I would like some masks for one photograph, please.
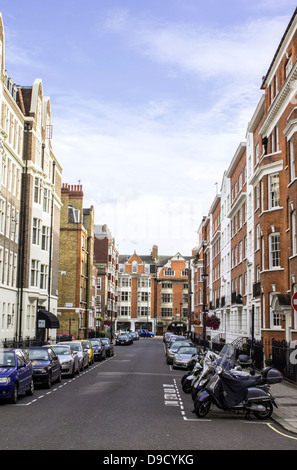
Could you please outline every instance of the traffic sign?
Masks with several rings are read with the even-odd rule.
[[[292,306],[296,312],[297,310],[297,293],[296,291],[292,297]]]

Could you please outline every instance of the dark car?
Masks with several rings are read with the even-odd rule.
[[[133,340],[132,337],[127,334],[120,334],[116,339],[116,345],[129,345],[133,344]]]
[[[33,395],[34,391],[33,372],[33,368],[31,363],[22,351],[18,349],[2,349],[0,352],[0,398],[7,398],[11,403],[16,404],[19,394],[25,393],[28,395]]]
[[[92,346],[94,354],[94,360],[97,361],[101,361],[104,359],[106,359],[106,351],[104,345],[101,340],[102,339],[96,338],[91,338],[87,339],[89,340]]]
[[[33,367],[33,380],[35,385],[44,385],[49,389],[54,381],[61,382],[62,375],[60,362],[57,356],[51,348],[50,346],[46,347],[39,346],[41,347],[33,347],[25,348],[24,351],[26,351],[31,362]]]
[[[57,334],[56,339],[57,344],[59,342],[66,341],[68,341],[66,342],[71,341],[75,339],[71,334],[64,333],[60,334]]]
[[[100,339],[103,344],[105,348],[107,358],[108,357],[110,357],[114,355],[114,346],[112,342],[111,342],[109,338],[104,337],[100,338]]]

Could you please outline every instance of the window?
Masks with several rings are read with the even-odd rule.
[[[150,313],[148,307],[144,306],[142,306],[137,308],[137,312],[138,316],[148,316]]]
[[[278,233],[273,233],[269,235],[269,265],[270,269],[280,267],[280,234]]]
[[[37,219],[38,218],[33,218],[33,223],[32,240],[32,244],[37,245],[41,244],[40,243],[41,222],[41,220]]]
[[[164,275],[167,276],[174,276],[175,274],[175,273],[171,268],[167,268],[164,272]]]
[[[291,225],[292,235],[292,255],[295,255],[297,252],[297,247],[296,230],[296,211],[295,209],[292,213]]]
[[[31,260],[31,286],[33,287],[37,287],[38,285],[39,264],[39,261],[37,260]]]
[[[295,178],[295,164],[294,147],[294,142],[292,138],[289,143],[289,150],[290,168],[290,181],[293,181]]]
[[[270,208],[273,208],[278,207],[280,202],[279,197],[279,175],[278,173],[276,174],[270,175],[269,180],[269,200]]]
[[[123,301],[128,301],[129,299],[129,292],[121,292],[120,295],[120,300]]]
[[[132,273],[137,273],[138,269],[138,265],[136,261],[133,261],[132,264]]]
[[[139,295],[139,300],[143,302],[148,302],[149,298],[149,296],[148,292],[140,292]]]
[[[80,211],[79,209],[75,209],[72,205],[68,205],[68,223],[80,223]]]
[[[42,227],[42,232],[41,245],[41,249],[45,251],[48,251],[49,247],[50,231],[49,227],[43,226]]]
[[[42,187],[42,180],[39,178],[35,177],[34,188],[34,202],[39,204],[41,203]]]
[[[47,289],[47,275],[48,269],[47,265],[42,264],[40,270],[40,289]]]
[[[285,67],[285,77],[287,78],[292,68],[292,57],[291,55],[288,59],[288,60]]]
[[[173,301],[173,295],[169,293],[165,293],[161,294],[161,302],[165,303],[169,303]]]
[[[121,306],[120,309],[120,315],[123,316],[129,316],[130,314],[130,307],[126,306]]]
[[[255,249],[258,250],[260,249],[260,224],[257,224],[256,229],[256,245]]]
[[[164,317],[172,317],[172,308],[161,308],[161,316]]]

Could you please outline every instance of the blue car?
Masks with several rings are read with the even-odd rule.
[[[154,337],[154,333],[151,332],[145,329],[141,329],[139,332],[139,336],[144,337]]]
[[[33,372],[33,368],[31,363],[23,352],[18,349],[0,349],[0,398],[9,400],[9,402],[15,404],[18,399],[18,395],[25,393],[28,395],[33,395],[34,391]]]

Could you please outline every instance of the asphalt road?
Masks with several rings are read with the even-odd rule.
[[[272,421],[262,422],[253,418],[247,421],[242,416],[212,411],[206,419],[200,420],[192,413],[192,401],[190,396],[182,392],[180,380],[185,371],[172,369],[166,363],[162,339],[158,338],[148,339],[142,338],[130,346],[115,346],[115,356],[93,366],[73,379],[63,378],[61,384],[54,384],[50,390],[38,388],[32,397],[21,396],[16,406],[0,402],[0,450],[101,450],[106,452],[121,451],[126,453],[139,450],[157,452],[195,451],[210,450],[297,450],[297,437],[283,430]]]

